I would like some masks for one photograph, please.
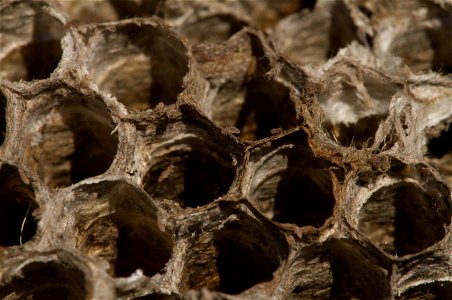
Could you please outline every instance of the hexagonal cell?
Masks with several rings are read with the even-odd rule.
[[[0,74],[11,81],[41,79],[48,78],[57,66],[61,58],[62,52],[60,40],[64,34],[64,26],[62,22],[51,13],[51,6],[48,2],[42,1],[6,1],[0,8],[0,43],[3,47],[0,51]]]
[[[450,198],[447,188],[439,182],[427,183],[429,186],[421,186],[412,182],[401,181],[397,183],[382,187],[375,191],[367,200],[359,211],[358,222],[358,230],[379,248],[389,254],[399,256],[417,253],[441,240],[445,234],[445,226],[449,226],[452,213]]]
[[[451,43],[443,42],[452,39],[452,30],[450,24],[450,9],[434,1],[416,1],[388,2],[381,5],[376,5],[369,0],[366,4],[366,9],[374,22],[374,27],[381,27],[377,32],[375,39],[375,50],[389,53],[390,55],[402,58],[404,63],[408,65],[413,73],[417,73],[430,70],[446,74],[451,72],[452,66],[452,60],[450,56],[452,49]],[[403,19],[408,20],[405,22],[399,22]]]
[[[0,284],[0,298],[5,299],[17,300],[22,299],[40,299],[57,300],[61,299],[82,300],[90,298],[92,287],[91,283],[87,278],[84,272],[68,260],[61,261],[57,260],[34,261],[23,264],[12,278],[2,280]]]
[[[241,131],[237,135],[244,140],[255,140],[264,138],[272,135],[272,129],[284,129],[294,128],[299,122],[294,101],[290,96],[290,89],[275,78],[268,75],[271,71],[270,62],[258,37],[254,36],[246,30],[242,30],[227,41],[219,45],[201,44],[194,49],[194,56],[199,64],[201,75],[210,83],[210,91],[204,104],[207,108],[205,113],[217,126],[225,128],[235,127]]]
[[[32,239],[36,232],[37,228],[37,221],[32,213],[39,207],[35,199],[35,194],[33,189],[29,182],[25,183],[22,178],[23,176],[17,168],[11,165],[5,163],[0,165],[0,204],[2,208],[0,211],[0,247],[20,245]]]
[[[24,158],[28,164],[48,186],[52,188],[65,187],[84,179],[104,173],[110,166],[116,154],[118,143],[118,135],[112,132],[115,127],[105,103],[81,94],[69,94],[56,92],[43,106],[31,112],[31,116],[24,136],[25,141]]]
[[[318,97],[321,106],[325,113],[327,120],[324,127],[333,134],[333,138],[343,146],[352,146],[359,149],[372,146],[377,130],[380,124],[389,114],[389,104],[392,97],[400,88],[398,84],[385,77],[380,76],[378,72],[362,65],[353,65],[344,61],[340,61],[328,70],[335,77],[332,82],[328,83],[326,90],[321,93]]]
[[[328,170],[329,164],[325,161],[314,156],[307,143],[304,133],[298,132],[291,136],[273,142],[274,146],[266,148],[259,147],[252,152],[251,159],[254,164],[254,171],[250,174],[249,187],[247,196],[254,205],[267,217],[281,223],[291,223],[301,226],[309,226],[320,227],[332,215],[335,201],[332,189],[332,180]]]
[[[450,299],[450,295],[452,295],[452,281],[434,281],[436,282],[423,283],[409,288],[395,298],[398,300],[446,300]]]
[[[5,139],[6,133],[6,128],[7,124],[6,119],[6,112],[7,100],[3,93],[0,90],[0,146],[2,145]]]
[[[81,185],[74,190],[75,202],[68,204],[68,209],[72,211],[75,219],[73,228],[75,237],[76,247],[87,255],[107,260],[110,265],[109,274],[119,277],[127,277],[140,268],[146,276],[152,276],[164,269],[172,254],[173,241],[169,232],[165,232],[160,229],[156,213],[156,209],[147,195],[130,184],[120,180],[107,180],[99,183]]]
[[[164,155],[154,155],[151,165],[144,179],[144,188],[146,192],[154,198],[160,199],[164,198],[173,200],[177,202],[183,207],[196,207],[204,205],[226,193],[229,189],[235,176],[235,169],[231,164],[231,159],[227,153],[223,153],[208,143],[204,143],[198,139],[194,138],[185,140],[183,144],[179,142],[173,148],[180,148]]]
[[[132,110],[143,110],[154,107],[161,102],[165,104],[175,103],[179,94],[183,89],[183,79],[188,71],[188,61],[187,50],[183,43],[169,29],[153,19],[148,19],[147,21],[137,22],[125,21],[111,25],[98,26],[96,30],[87,32],[87,53],[86,67],[93,81],[100,89],[113,95],[128,108]]]
[[[195,229],[198,234],[190,243],[182,275],[183,290],[194,289],[200,290],[203,286],[211,290],[218,291],[230,294],[238,294],[260,283],[271,281],[275,272],[288,255],[288,244],[283,235],[268,224],[245,213],[229,208],[226,203],[221,216],[216,215],[204,216],[214,221],[205,223],[210,227],[220,224],[218,228],[204,228],[205,225],[192,226],[191,228],[200,227]]]
[[[305,2],[316,2],[314,1],[302,1],[306,6],[316,7],[312,10],[303,10],[296,14],[292,14],[281,20],[276,26],[271,38],[279,49],[292,60],[298,64],[303,65],[319,65],[325,62],[329,58],[335,56],[339,49],[346,47],[349,43],[358,38],[357,35],[357,29],[351,17],[350,11],[344,1],[320,1],[314,4],[305,4]]]
[[[291,263],[289,271],[282,280],[283,284],[280,288],[284,291],[283,296],[284,299],[391,299],[390,275],[386,268],[381,267],[382,262],[367,252],[364,247],[351,240],[344,239],[342,240],[330,240],[323,244],[312,245],[302,249]]]
[[[290,97],[289,89],[280,83],[263,76],[257,76],[248,82],[244,101],[240,108],[235,124],[229,124],[240,130],[240,137],[245,140],[258,140],[272,135],[272,129],[281,129],[285,130],[295,127],[297,123],[295,106]],[[219,113],[213,116],[213,121],[218,120],[222,117]]]

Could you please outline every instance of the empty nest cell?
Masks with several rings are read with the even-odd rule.
[[[147,195],[128,183],[120,180],[107,180],[102,182],[79,186],[74,192],[75,202],[70,205],[74,214],[75,222],[75,236],[76,246],[84,253],[90,256],[104,259],[110,263],[109,273],[116,277],[127,277],[140,268],[146,276],[152,276],[164,269],[172,253],[173,241],[169,233],[162,230],[156,213],[156,209]]]
[[[0,298],[14,300],[26,299],[47,300],[57,300],[61,299],[76,300],[82,300],[90,298],[91,283],[86,277],[83,271],[79,269],[70,261],[62,261],[56,260],[54,261],[37,261],[29,262],[21,267],[13,278],[7,283],[3,282],[0,286]]]
[[[2,207],[0,211],[0,247],[20,245],[32,239],[36,232],[37,228],[37,221],[33,214],[36,209],[38,209],[38,205],[35,199],[35,191],[27,180],[26,184],[22,178],[25,178],[16,167],[5,163],[0,164],[0,203]]]
[[[295,224],[299,226],[308,226],[321,227],[328,218],[332,215],[335,202],[332,190],[332,183],[328,168],[328,164],[320,159],[316,159],[307,144],[297,143],[286,143],[271,151],[259,148],[254,150],[254,154],[258,159],[255,163],[255,169],[251,177],[248,194],[250,201],[266,216],[278,222]]]
[[[350,67],[348,63],[344,62],[339,62],[329,70],[332,74],[336,72],[341,73],[332,75],[333,79],[327,83],[327,89],[318,95],[319,102],[327,117],[327,121],[324,126],[334,136],[332,138],[344,146],[352,146],[359,149],[371,147],[380,123],[385,120],[389,113],[389,104],[393,95],[400,89],[398,84],[390,81],[390,79],[382,77],[376,71],[364,66],[356,65]]]
[[[104,173],[110,166],[116,154],[118,139],[117,133],[111,134],[115,127],[105,103],[81,94],[57,95],[42,107],[32,111],[25,134],[25,142],[24,157],[28,164],[48,186],[52,188],[65,187],[84,179]]]
[[[225,220],[224,225],[219,228],[201,230],[189,248],[183,272],[183,283],[184,289],[195,289],[199,290],[204,287],[214,291],[218,291],[230,294],[238,294],[259,283],[271,281],[275,272],[288,255],[288,245],[283,235],[258,219],[253,218],[243,213],[238,213],[224,207],[224,211],[231,211],[227,216],[237,216],[231,220]]]
[[[179,203],[180,207],[198,207],[206,204],[225,194],[229,189],[235,176],[235,168],[232,164],[234,158],[224,149],[218,144],[214,144],[205,139],[188,134],[185,138],[182,133],[182,138],[177,138],[174,142],[164,143],[151,153],[151,159],[148,170],[143,180],[144,190],[152,197],[158,199],[169,199]]]
[[[88,56],[86,62],[87,69],[93,81],[100,89],[113,95],[130,110],[143,110],[154,107],[161,102],[165,104],[175,103],[178,95],[183,89],[183,79],[188,71],[188,61],[187,50],[180,40],[165,26],[161,25],[157,22],[134,22],[124,21],[111,26],[105,26],[95,27],[90,33],[87,46],[88,50]]]
[[[388,271],[380,266],[381,264],[378,259],[373,257],[360,245],[350,240],[343,239],[341,240],[330,240],[321,245],[313,245],[302,249],[291,264],[289,277],[296,281],[290,283],[290,288],[284,286],[284,299],[372,299],[376,300],[383,299],[391,299],[390,275]]]
[[[445,236],[445,226],[449,226],[452,213],[450,201],[446,192],[443,196],[441,193],[435,194],[435,190],[444,190],[437,186],[432,186],[430,192],[416,184],[402,181],[391,185],[382,187],[373,193],[371,197],[366,201],[359,212],[358,221],[358,230],[379,248],[387,253],[391,255],[400,256],[417,253],[439,241]]]
[[[40,79],[48,78],[57,66],[60,60],[62,53],[60,42],[61,37],[64,35],[64,25],[60,20],[50,13],[50,5],[43,1],[7,1],[0,6],[0,41],[2,48],[0,51],[0,74],[6,78],[12,81]]]

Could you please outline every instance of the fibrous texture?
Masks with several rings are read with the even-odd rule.
[[[93,1],[3,0],[0,5],[0,299],[448,299],[452,297],[451,219],[452,157],[452,2],[445,0],[380,1],[374,0],[261,0],[202,1],[188,0],[97,0]]]

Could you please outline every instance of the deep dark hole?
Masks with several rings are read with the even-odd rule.
[[[24,62],[26,66],[28,77],[23,79],[29,81],[36,79],[43,79],[48,78],[58,65],[62,54],[62,51],[59,40],[50,40],[48,41],[32,41],[32,43],[28,45],[23,47],[21,51],[24,58]]]
[[[182,207],[198,207],[206,204],[227,192],[232,182],[235,175],[235,170],[230,166],[219,162],[213,157],[208,154],[197,151],[186,153],[173,154],[167,160],[160,163],[151,169],[145,180],[145,189],[152,197],[172,199],[179,202]]]
[[[339,241],[334,241],[330,250],[331,267],[333,276],[333,283],[329,299],[362,299],[377,300],[389,298],[390,293],[389,279],[385,276],[385,272],[378,267],[373,265],[368,259],[355,248],[353,248],[345,242]]]
[[[311,10],[312,11],[315,7],[317,0],[302,0],[301,3],[301,9],[305,9],[306,8]]]
[[[396,254],[399,255],[412,254],[423,250],[437,241],[441,240],[445,233],[444,228],[445,223],[450,221],[451,214],[449,210],[448,216],[441,217],[441,213],[434,209],[433,202],[441,200],[439,199],[433,199],[423,191],[409,186],[402,186],[397,189],[396,199],[394,204],[396,208],[396,216],[394,221],[395,233],[395,238],[394,243]]]
[[[78,126],[70,124],[74,133],[75,152],[70,156],[71,166],[71,180],[73,184],[84,179],[104,173],[110,166],[116,154],[118,139],[117,133],[109,135],[114,126],[111,126],[111,130],[103,125],[93,120],[87,120],[87,123]]]
[[[164,2],[164,0],[144,0],[139,4],[131,1],[115,0],[109,0],[118,15],[120,19],[124,19],[136,17],[145,17],[150,16],[156,13],[157,8],[159,4]]]
[[[6,135],[6,98],[0,90],[0,147],[3,143]]]
[[[401,183],[394,186],[386,187],[379,190],[364,204],[363,209],[360,213],[360,230],[364,230],[363,224],[373,225],[362,233],[371,238],[373,242],[380,243],[383,250],[390,254],[400,256],[417,253],[442,239],[445,233],[444,226],[450,223],[451,212],[449,207],[441,201],[447,201],[447,199],[434,198],[419,188],[407,183]],[[376,239],[384,239],[387,237],[393,237],[394,241],[389,245]],[[375,228],[381,228],[385,234],[372,237]]]
[[[248,140],[258,140],[272,135],[271,130],[276,128],[287,129],[294,127],[296,123],[295,111],[289,95],[288,89],[279,83],[268,79],[264,77],[257,77],[250,81],[248,85],[244,103],[239,115],[239,117],[235,127],[241,130],[241,138]]]
[[[336,1],[332,8],[331,15],[331,21],[330,36],[329,40],[330,44],[327,56],[330,58],[335,56],[340,49],[345,47],[349,44],[356,39],[356,28],[350,16],[350,13],[345,5],[343,1]]]
[[[437,158],[441,158],[445,155],[449,153],[452,153],[452,125],[449,125],[448,129],[447,130],[442,132],[440,136],[435,138],[431,139],[428,144],[428,150],[429,154],[430,154]]]
[[[3,193],[2,198],[5,197],[2,201],[2,209],[0,212],[0,246],[12,246],[20,244],[21,227],[28,210],[28,201],[33,201],[20,193],[11,192],[11,194],[7,194]],[[31,216],[33,209],[30,209],[28,213],[22,234],[22,244],[28,241],[33,237],[36,232],[37,226],[35,219]],[[35,204],[31,204],[33,208]],[[25,204],[21,202],[26,201]]]
[[[119,221],[117,225],[119,230],[119,234],[117,242],[117,256],[115,264],[115,276],[120,277],[126,277],[130,275],[138,269],[141,269],[145,275],[151,277],[163,269],[170,258],[172,250],[172,246],[170,240],[163,235],[156,226],[158,225],[143,220],[142,227],[136,224],[121,224],[124,222],[128,222],[128,220]],[[134,216],[125,216],[122,218],[130,218]]]
[[[58,300],[62,299],[75,300],[81,300],[86,299],[87,295],[85,284],[85,278],[82,271],[69,266],[53,262],[44,263],[38,262],[34,262],[22,269],[22,277],[15,277],[11,283],[0,288],[0,298],[4,299],[10,296],[10,299],[25,299],[48,300]]]
[[[62,55],[62,50],[59,38],[63,35],[63,24],[58,24],[46,13],[42,11],[41,5],[37,3],[33,5],[35,12],[33,31],[33,37],[30,44],[22,47],[21,51],[27,71],[27,78],[22,78],[28,81],[35,79],[43,79],[48,78],[58,65]],[[47,26],[57,26],[61,27],[59,31],[60,36],[54,37],[48,31],[42,30]]]
[[[311,226],[318,227],[322,226],[326,219],[332,215],[334,204],[334,198],[332,194],[332,188],[330,180],[327,173],[318,175],[324,177],[328,177],[327,180],[320,180],[326,182],[329,186],[319,186],[317,182],[309,175],[301,174],[294,174],[290,172],[286,172],[281,179],[275,199],[274,220],[283,223],[292,223],[301,226]]]
[[[20,240],[22,223],[27,216],[22,233],[22,243],[29,241],[35,235],[37,228],[36,221],[32,215],[32,212],[37,208],[33,198],[34,196],[33,192],[30,187],[26,186],[22,181],[16,169],[10,166],[4,165],[0,171],[0,195],[2,195],[0,201],[2,208],[0,211],[0,246],[11,246],[20,245]]]
[[[345,146],[353,146],[359,149],[366,147],[370,147],[373,143],[375,134],[378,129],[379,124],[382,118],[382,115],[373,115],[361,119],[354,124],[349,125],[341,124],[336,125],[336,129],[339,134],[336,137],[341,144]]]
[[[220,279],[220,284],[219,291],[230,294],[238,294],[258,283],[272,280],[274,271],[278,268],[278,262],[266,256],[259,245],[251,244],[245,244],[240,242],[236,239],[223,239],[214,243],[219,252],[217,259],[217,266]]]

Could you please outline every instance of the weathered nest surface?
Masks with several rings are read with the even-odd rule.
[[[452,133],[452,2],[443,0],[383,1],[358,0],[318,1],[261,1],[111,0],[58,2],[5,0],[0,5],[0,299],[450,299],[452,288],[451,231]]]

